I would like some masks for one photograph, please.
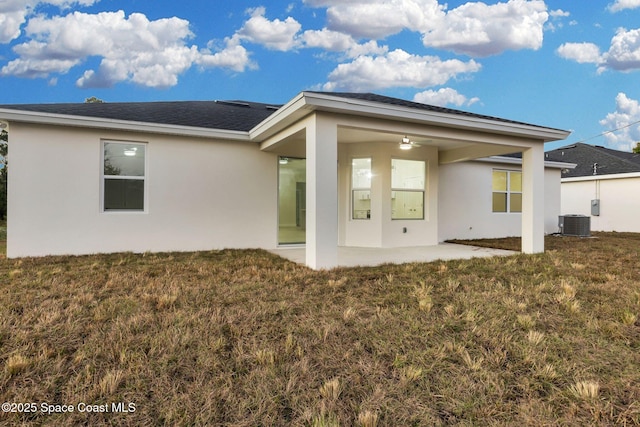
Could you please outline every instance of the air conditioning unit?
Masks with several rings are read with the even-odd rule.
[[[589,237],[591,236],[590,229],[590,217],[583,215],[559,215],[558,225],[560,229],[560,234],[570,236]]]

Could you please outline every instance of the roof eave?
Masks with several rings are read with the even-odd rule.
[[[514,123],[449,113],[422,110],[414,108],[352,98],[345,98],[324,93],[310,92],[301,92],[292,100],[250,131],[251,139],[258,141],[263,140],[313,111],[321,111],[398,120],[410,122],[466,129],[476,131],[503,134],[536,139],[544,142],[548,142],[566,139],[572,132],[556,129],[518,123]]]
[[[625,179],[636,178],[640,178],[640,172],[631,172],[629,173],[608,174],[596,175],[591,175],[575,177],[570,177],[562,178],[560,182],[578,182],[585,181],[604,180]]]
[[[102,129],[172,135],[186,136],[204,138],[211,138],[240,141],[250,141],[248,132],[175,125],[101,118],[47,113],[6,109],[0,109],[0,119],[9,123],[13,122],[72,127]]]
[[[295,97],[249,131],[250,139],[256,142],[261,142],[283,129],[301,119],[312,111],[306,107],[305,93],[301,92]]]

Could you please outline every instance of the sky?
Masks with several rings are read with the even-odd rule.
[[[377,0],[184,0],[0,0],[0,104],[79,102],[94,96],[108,102],[186,100],[239,100],[283,104],[303,90],[368,92],[572,131],[568,140],[545,145],[547,150],[579,141],[630,152],[640,137],[640,0],[503,0],[499,1]]]

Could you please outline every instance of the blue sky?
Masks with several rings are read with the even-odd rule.
[[[292,0],[287,2],[259,0],[192,0],[185,2],[162,0],[0,0],[0,104],[22,103],[81,102],[93,95],[107,102],[137,101],[238,99],[282,104],[303,90],[371,92],[573,131],[567,142],[548,144],[547,149],[578,141],[629,151],[640,137],[640,0],[510,0],[477,2],[425,0]]]

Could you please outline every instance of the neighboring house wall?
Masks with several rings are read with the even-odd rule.
[[[23,124],[16,123],[11,126],[11,163],[8,194],[9,200],[8,257],[128,251],[179,251],[250,247],[272,248],[277,240],[277,156],[263,152],[254,143],[214,141],[201,139]],[[105,139],[146,143],[146,212],[101,212],[101,141]]]
[[[605,175],[594,177],[564,178],[561,185],[562,209],[562,215],[576,214],[591,216],[591,223],[591,231],[640,232],[640,176],[639,172],[629,174]],[[600,216],[591,215],[591,201],[595,199],[600,199]]]
[[[516,236],[522,236],[522,213],[494,213],[492,207],[492,177],[493,169],[521,171],[521,165],[475,161],[470,161],[444,165],[440,165],[439,190],[440,197],[439,210],[439,240],[460,239],[494,238]],[[560,169],[546,167],[545,172],[545,234],[558,232],[557,220],[560,213]]]

